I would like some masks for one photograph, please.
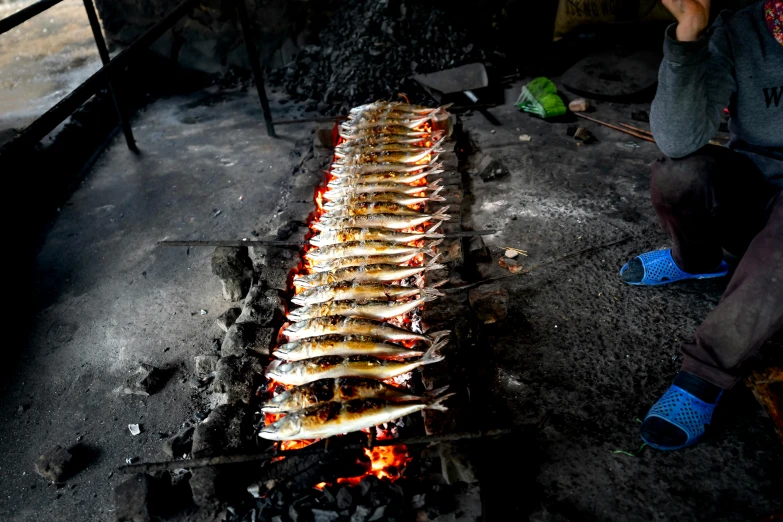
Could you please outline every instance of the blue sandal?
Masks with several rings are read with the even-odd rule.
[[[691,446],[701,438],[705,431],[705,426],[710,424],[713,412],[720,397],[719,395],[714,404],[706,403],[678,386],[672,385],[662,397],[652,406],[644,420],[654,417],[659,418],[682,430],[686,435],[686,440],[684,444],[677,446],[665,446],[651,442],[642,435],[642,439],[649,445],[659,450],[672,451]]]
[[[682,280],[695,279],[702,279],[722,277],[728,275],[728,266],[726,262],[722,261],[715,271],[701,274],[691,274],[680,269],[676,264],[671,255],[671,249],[653,251],[642,254],[636,257],[641,261],[644,271],[644,275],[641,281],[635,282],[626,281],[628,284],[652,286],[667,284]],[[629,263],[627,263],[620,270],[621,277],[629,267]]]

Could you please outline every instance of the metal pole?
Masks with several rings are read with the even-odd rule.
[[[94,6],[92,0],[83,0],[88,19],[91,27],[101,60],[104,66],[110,62],[110,58]],[[128,148],[134,152],[139,152],[137,148],[130,124],[126,116],[126,112],[120,102],[118,94],[113,81],[109,79],[108,87]]]
[[[259,97],[262,108],[268,136],[272,137],[276,137],[276,135],[267,97],[265,91],[263,76],[260,64],[260,60],[253,37],[253,34],[245,3],[245,0],[235,0],[236,7],[241,28],[247,52]]]
[[[0,21],[0,35],[15,27],[55,5],[61,2],[63,0],[41,0],[1,20]]]
[[[21,147],[30,147],[42,139],[68,117],[83,103],[93,95],[114,75],[123,69],[139,52],[147,47],[169,29],[200,0],[184,0],[161,20],[116,56],[106,65],[92,75],[83,83],[21,132],[17,137],[0,147],[0,160],[4,160],[6,154]]]

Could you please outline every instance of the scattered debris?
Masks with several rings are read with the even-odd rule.
[[[240,315],[242,310],[238,307],[232,307],[227,310],[217,317],[216,322],[219,328],[225,332],[236,322],[236,320]]]
[[[519,136],[519,141],[522,142],[530,142],[532,139],[531,135],[523,134]]]
[[[488,181],[508,175],[509,173],[501,163],[489,154],[483,154],[477,165],[478,174],[484,182]]]
[[[133,456],[135,457],[127,457],[125,460],[126,464],[132,464],[139,461],[141,459],[138,457]]]
[[[72,469],[72,463],[73,455],[69,450],[57,445],[54,448],[39,457],[35,464],[35,469],[38,474],[44,478],[53,482],[61,482],[68,477]]]
[[[140,434],[142,430],[141,431],[141,426],[138,424],[130,424],[129,423],[128,428],[132,436],[136,436]]]
[[[148,396],[158,390],[163,381],[163,376],[162,371],[151,365],[146,363],[141,363],[137,369],[133,373],[126,381],[124,385],[116,390],[126,394],[131,394],[135,395]]]
[[[527,251],[523,249],[519,249],[514,247],[506,246],[507,247],[503,247],[506,251],[506,257],[512,258],[517,256],[516,255],[521,255],[525,257],[528,257],[528,253]],[[508,253],[509,251],[515,253],[515,255],[510,255]]]
[[[586,99],[582,98],[577,98],[569,102],[568,108],[573,112],[582,112],[586,111],[591,107],[590,103]]]
[[[505,318],[507,314],[508,294],[507,289],[489,285],[472,289],[469,293],[469,301],[471,308],[474,312],[479,320],[485,324],[489,324],[497,322]]]
[[[220,278],[224,297],[227,301],[237,301],[243,298],[250,288],[254,274],[252,261],[249,256],[247,247],[216,247],[211,260],[212,272]]]
[[[172,457],[181,457],[191,452],[193,442],[194,426],[185,426],[179,430],[176,434],[164,441],[162,449],[167,456]]]
[[[516,260],[517,259],[504,257],[499,259],[498,265],[508,270],[512,273],[516,273],[520,272],[523,268]]]
[[[208,312],[206,310],[202,309],[200,309],[200,315],[207,315]]]
[[[592,143],[596,140],[592,133],[583,127],[578,127],[574,134],[574,138],[582,141],[585,143]]]
[[[516,258],[519,254],[520,253],[514,250],[508,249],[506,251],[505,249],[504,256],[507,258]]]
[[[568,126],[566,129],[566,135],[570,137],[573,137],[579,127],[575,125],[571,125],[573,126]]]

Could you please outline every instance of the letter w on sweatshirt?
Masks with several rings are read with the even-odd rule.
[[[764,97],[768,109],[773,102],[775,107],[778,107],[782,96],[783,96],[783,86],[776,88],[775,87],[769,88],[763,88]]]

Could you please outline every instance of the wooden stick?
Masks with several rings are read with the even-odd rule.
[[[643,140],[653,142],[654,144],[655,140],[648,136],[620,127],[614,125],[588,116],[582,113],[578,112],[574,112],[575,115],[582,118],[619,131],[636,137]]]
[[[619,123],[620,126],[636,131],[643,134],[651,137],[653,136],[651,132],[643,129],[632,126],[628,124],[623,123]]]

